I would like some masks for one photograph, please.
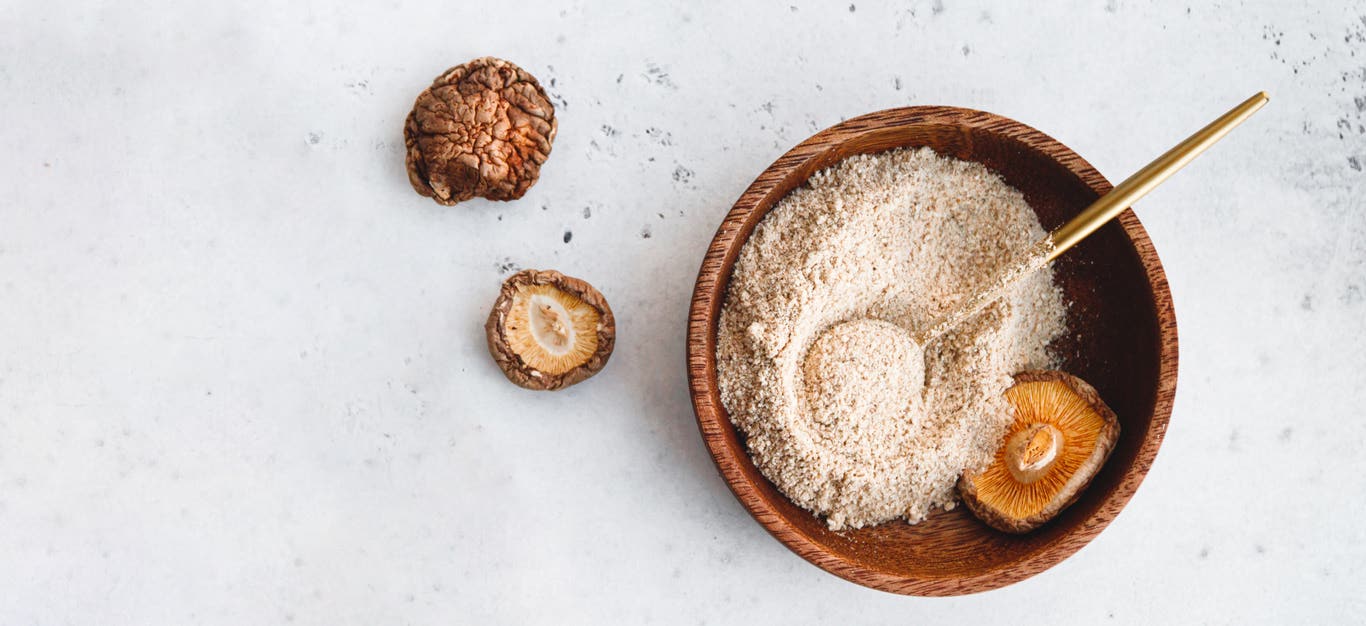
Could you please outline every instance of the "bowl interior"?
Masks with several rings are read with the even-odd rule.
[[[1131,211],[1107,225],[1055,262],[1055,277],[1068,303],[1068,333],[1052,344],[1065,369],[1091,383],[1118,415],[1122,432],[1112,456],[1077,502],[1044,527],[1023,537],[998,532],[977,521],[962,507],[934,514],[915,527],[898,521],[855,531],[831,532],[819,518],[793,504],[756,470],[720,401],[715,382],[715,325],[735,259],[753,228],[777,201],[816,171],[849,156],[901,147],[927,146],[944,155],[982,163],[1022,192],[1046,230],[1055,228],[1109,189],[1109,184],[1089,164],[1053,139],[1014,121],[981,112],[944,107],[915,107],[876,113],[854,119],[816,135],[774,163],[740,199],[718,232],[700,275],[688,334],[690,381],[703,437],[732,490],[766,528],[805,559],[849,580],[888,591],[926,595],[951,595],[986,590],[1020,580],[1058,563],[1094,537],[1128,501],[1150,465],[1165,430],[1175,383],[1175,321],[1161,266],[1142,227]]]

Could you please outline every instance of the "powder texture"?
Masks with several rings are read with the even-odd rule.
[[[722,400],[762,473],[798,505],[825,517],[831,529],[857,528],[898,518],[917,523],[935,507],[953,508],[956,480],[963,469],[979,470],[989,462],[1012,416],[1002,394],[1017,371],[1054,366],[1046,345],[1064,330],[1066,309],[1035,244],[1046,234],[1021,194],[982,166],[920,149],[851,157],[817,174],[778,203],[754,230],[735,266],[718,328],[718,376]],[[946,313],[1012,274],[1017,275],[1000,297],[922,348],[912,337],[929,331]],[[1035,272],[1020,272],[1026,265],[1043,266]]]

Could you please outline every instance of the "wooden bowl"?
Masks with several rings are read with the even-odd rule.
[[[744,507],[776,538],[806,560],[849,581],[890,592],[919,595],[960,595],[998,588],[1032,576],[1062,561],[1094,538],[1129,501],[1154,460],[1166,429],[1175,392],[1178,347],[1175,315],[1164,272],[1149,237],[1132,211],[1128,211],[1054,262],[1055,278],[1067,299],[1069,332],[1053,343],[1064,369],[1091,383],[1118,415],[1122,428],[1117,448],[1081,498],[1054,520],[1030,534],[1018,536],[997,532],[973,518],[964,506],[934,513],[918,526],[896,521],[854,531],[833,532],[823,520],[793,504],[758,472],[719,398],[715,356],[718,320],[734,263],[749,235],[774,204],[815,172],[851,155],[926,145],[941,154],[984,164],[1022,192],[1046,229],[1053,229],[1112,188],[1110,183],[1081,157],[1051,137],[1018,122],[986,112],[950,107],[910,107],[871,113],[831,127],[796,146],[764,171],[738,200],[720,226],[704,258],[694,292],[688,324],[687,350],[690,390],[701,434],[720,472]]]

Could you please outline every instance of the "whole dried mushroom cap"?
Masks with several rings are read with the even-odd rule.
[[[487,56],[447,70],[419,95],[404,127],[409,179],[416,192],[449,206],[478,196],[493,200],[512,200],[522,197],[538,178],[540,166],[547,160],[557,129],[553,105],[534,77],[511,62]]]
[[[959,494],[971,512],[993,528],[1012,533],[1030,532],[1050,520],[1075,501],[1094,477],[1113,449],[1119,435],[1119,423],[1113,411],[1103,402],[1094,388],[1077,377],[1058,371],[1034,371],[1015,375],[1015,384],[1004,394],[1016,414],[992,463],[980,473],[964,473],[958,484]]]
[[[518,385],[532,390],[557,390],[585,380],[603,369],[613,350],[615,339],[614,317],[604,297],[587,282],[550,270],[523,270],[505,281],[485,325],[490,353],[509,380]]]

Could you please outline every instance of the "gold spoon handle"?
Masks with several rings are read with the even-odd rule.
[[[991,288],[974,294],[913,336],[918,345],[925,346],[995,300],[1016,282],[1047,264],[1112,219],[1226,135],[1268,102],[1266,92],[1259,92],[1188,138],[1128,178],[1091,204],[1078,215],[1046,236],[1032,247],[1026,263],[1008,268],[991,284]]]
[[[1265,92],[1259,92],[1180,143],[1123,181],[1111,191],[1095,201],[1078,215],[1049,234],[1052,246],[1046,260],[1051,261],[1115,217],[1131,204],[1141,198],[1222,138],[1267,103],[1269,99]]]

